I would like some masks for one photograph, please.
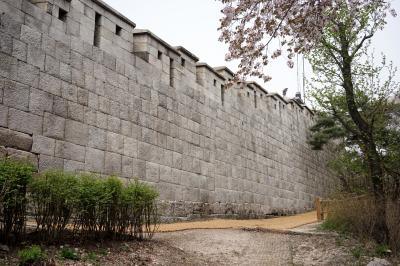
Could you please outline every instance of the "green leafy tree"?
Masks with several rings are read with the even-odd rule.
[[[372,189],[376,196],[380,198],[386,195],[388,185],[387,180],[388,175],[398,187],[399,181],[398,175],[387,170],[393,169],[395,160],[393,156],[400,149],[398,129],[394,128],[397,106],[395,99],[399,92],[399,85],[394,79],[396,68],[386,62],[385,56],[378,65],[373,55],[369,50],[369,40],[377,30],[380,24],[375,25],[374,18],[379,7],[370,7],[359,14],[360,18],[354,18],[344,5],[340,12],[340,19],[327,25],[320,44],[308,54],[315,76],[312,80],[310,93],[320,115],[315,125],[311,128],[312,136],[310,142],[314,149],[320,149],[332,139],[343,139],[347,153],[360,157],[372,184]]]

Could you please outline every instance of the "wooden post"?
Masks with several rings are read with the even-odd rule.
[[[323,220],[321,206],[321,199],[320,197],[316,197],[315,200],[315,206],[317,215],[317,219],[318,221],[322,221]]]

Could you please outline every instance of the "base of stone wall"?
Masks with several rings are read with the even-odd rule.
[[[167,223],[171,222],[182,221],[210,219],[222,218],[227,219],[266,219],[280,216],[284,216],[307,212],[313,209],[312,205],[301,208],[290,209],[278,208],[272,208],[265,206],[254,204],[219,203],[188,202],[186,201],[159,201],[158,206],[161,222]]]

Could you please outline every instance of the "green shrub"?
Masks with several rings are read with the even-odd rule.
[[[351,250],[352,255],[357,259],[359,260],[365,252],[364,251],[362,247],[358,246],[359,247],[356,247],[352,249]]]
[[[63,247],[60,252],[60,256],[65,259],[73,260],[78,261],[80,260],[80,257],[74,249],[67,247]]]
[[[88,238],[90,234],[93,236],[98,229],[98,222],[99,204],[102,193],[103,186],[101,180],[92,175],[85,174],[79,177],[77,200],[75,216],[74,223],[74,231],[77,232],[80,230],[80,232],[84,238]]]
[[[34,208],[34,213],[38,229],[49,239],[57,239],[64,230],[70,219],[75,207],[78,191],[78,178],[74,175],[59,171],[50,171],[37,176],[34,178],[30,187],[30,196],[32,204]]]
[[[137,181],[125,187],[117,177],[109,177],[105,179],[100,179],[90,175],[83,175],[79,179],[75,219],[74,220],[74,228],[76,232],[80,231],[83,238],[98,236],[105,237],[130,236],[139,238],[143,238],[145,233],[150,237],[153,233],[156,227],[158,220],[156,201],[158,194],[153,188]]]
[[[375,252],[376,256],[381,257],[383,257],[391,253],[389,246],[385,244],[378,244],[375,248]]]
[[[85,257],[84,259],[87,261],[94,263],[98,261],[99,259],[98,255],[94,252],[89,252]]]
[[[129,232],[135,237],[141,239],[144,237],[144,233],[147,233],[150,238],[155,230],[158,223],[158,218],[156,200],[158,196],[157,191],[152,188],[148,185],[141,183],[136,180],[135,182],[130,184],[124,189],[122,197],[123,199],[122,207],[125,211],[124,215],[128,216],[124,220],[130,221],[130,225]]]
[[[124,237],[134,237],[138,238],[151,237],[155,231],[158,220],[156,201],[158,194],[154,189],[147,185],[136,181],[126,186],[116,177],[101,178],[88,174],[72,174],[59,171],[51,171],[36,175],[32,180],[33,168],[27,165],[4,160],[0,165],[1,204],[0,209],[4,221],[1,225],[1,232],[4,239],[8,239],[10,231],[22,233],[25,223],[27,199],[37,224],[37,231],[42,240],[49,241],[57,241],[61,239],[68,225],[72,225],[73,233],[83,239],[104,237],[108,238]],[[25,197],[27,189],[30,197]]]
[[[19,161],[13,161],[9,159],[1,159],[0,162],[0,241],[6,242],[10,242],[11,238],[10,234],[13,234],[16,239],[23,233],[25,226],[26,205],[27,203],[26,194],[27,186],[31,179],[35,170],[31,164]]]
[[[120,218],[119,216],[121,197],[123,188],[123,184],[118,178],[114,177],[109,177],[106,179],[101,181],[101,188],[102,186],[99,202],[99,227],[101,231],[105,232],[109,235],[113,235],[122,230],[118,230],[117,225]]]
[[[34,245],[32,246],[24,249],[18,252],[18,256],[20,261],[20,265],[32,265],[37,264],[41,262],[44,262],[47,258],[46,253],[38,246]]]

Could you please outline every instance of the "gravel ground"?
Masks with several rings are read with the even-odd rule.
[[[356,244],[350,240],[340,246],[337,245],[336,236],[320,235],[297,235],[291,234],[271,233],[254,230],[251,231],[247,230],[216,229],[214,230],[191,230],[171,233],[159,234],[156,239],[161,240],[166,244],[177,248],[187,253],[192,254],[207,261],[207,265],[319,265],[356,265],[361,262],[352,255],[349,246]],[[368,257],[364,259],[368,262]]]
[[[60,256],[60,247],[46,247],[50,263],[45,266],[63,265],[90,266],[162,265],[267,265],[272,266],[279,265],[306,266],[319,265],[323,266],[334,265],[366,265],[372,258],[364,256],[357,260],[351,251],[360,244],[356,240],[344,239],[331,234],[277,233],[266,232],[262,229],[196,229],[176,232],[157,233],[152,241],[134,242],[120,242],[94,243],[87,245],[71,245],[81,257],[80,261],[63,260]],[[18,265],[17,250],[13,250],[8,253],[0,253],[0,265]]]
[[[291,259],[291,253],[289,241],[290,236],[282,234],[270,234],[255,232],[250,232],[242,230],[231,230],[193,230],[159,235],[157,238],[163,240],[169,244],[182,250],[188,253],[195,254],[199,257],[206,258],[210,265],[290,265]]]

